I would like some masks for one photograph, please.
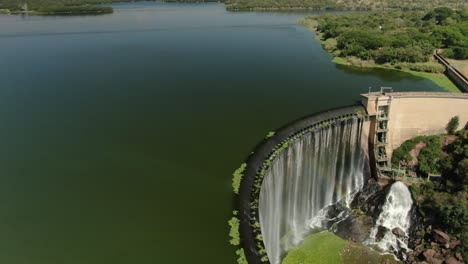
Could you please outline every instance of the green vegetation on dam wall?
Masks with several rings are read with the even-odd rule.
[[[323,112],[309,116],[293,122],[276,131],[267,134],[265,140],[260,143],[254,150],[248,158],[245,164],[242,164],[240,168],[234,172],[233,179],[233,190],[238,201],[239,207],[234,211],[233,216],[229,222],[231,228],[230,235],[231,238],[230,243],[239,248],[236,253],[239,257],[238,262],[242,264],[247,262],[251,264],[264,263],[270,263],[265,248],[261,231],[258,208],[260,191],[262,186],[263,178],[266,174],[273,160],[294,141],[309,133],[314,133],[315,130],[325,128],[355,118],[361,119],[367,116],[365,109],[361,106],[356,105]]]

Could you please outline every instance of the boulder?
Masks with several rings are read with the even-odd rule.
[[[445,244],[450,242],[450,236],[445,233],[439,230],[435,229],[434,229],[432,233],[434,240],[438,242],[438,243]]]
[[[455,248],[455,247],[460,245],[461,243],[461,241],[460,240],[456,240],[451,242],[450,243],[450,248],[453,248],[451,249]]]
[[[377,229],[377,233],[375,237],[376,241],[377,242],[381,241],[385,235],[389,230],[389,229],[383,226],[379,225]]]
[[[445,262],[447,264],[462,264],[464,263],[457,260],[457,259],[453,257],[450,257],[446,259]]]
[[[428,260],[432,258],[434,258],[432,257],[436,254],[435,250],[431,249],[428,249],[424,251],[423,254],[426,260]]]
[[[397,228],[392,229],[392,233],[398,237],[403,237],[407,234],[400,228],[396,227]]]
[[[345,219],[341,221],[336,223],[333,227],[336,234],[344,239],[356,242],[362,242],[366,240],[369,236],[374,223],[372,217],[368,216],[357,210],[353,210],[351,214]]]
[[[420,254],[420,253],[424,251],[424,245],[422,244],[417,245],[414,249],[414,253],[415,251],[414,255],[416,256]]]
[[[431,264],[442,264],[443,262],[443,260],[436,258],[432,258],[428,260],[428,263]]]

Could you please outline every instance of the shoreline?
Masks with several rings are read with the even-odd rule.
[[[314,37],[321,45],[324,51],[332,56],[332,62],[336,64],[350,67],[354,67],[364,69],[382,69],[398,71],[408,73],[415,76],[427,79],[431,81],[445,90],[445,91],[457,93],[461,93],[461,91],[445,74],[441,73],[433,73],[427,72],[415,71],[408,69],[399,69],[389,65],[381,65],[373,63],[370,63],[370,61],[361,61],[369,65],[354,65],[348,62],[349,57],[339,57],[335,56],[329,52],[324,48],[325,44],[325,41],[321,39],[321,34],[315,30],[317,25],[318,25],[316,20],[308,20],[305,18],[301,18],[296,22],[301,25],[304,26],[315,34]]]

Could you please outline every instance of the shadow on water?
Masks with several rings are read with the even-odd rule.
[[[375,68],[365,68],[349,65],[336,64],[336,69],[351,74],[359,76],[367,76],[372,75],[378,78],[383,81],[390,82],[397,82],[403,80],[419,81],[424,79],[423,77],[419,77],[408,73],[396,70],[391,69]]]

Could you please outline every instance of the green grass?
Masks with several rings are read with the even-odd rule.
[[[384,263],[395,264],[402,263],[395,259],[392,255],[385,255],[373,250],[370,248],[359,243],[347,241],[330,232],[320,232],[308,236],[298,248],[290,250],[281,264],[314,264],[318,263],[323,264],[382,264]]]
[[[346,241],[336,236],[332,233],[328,232],[321,232],[308,236],[300,246],[296,249],[291,250],[283,261],[282,264],[314,264],[318,263],[327,264],[338,264],[343,263],[341,253],[347,245]]]

